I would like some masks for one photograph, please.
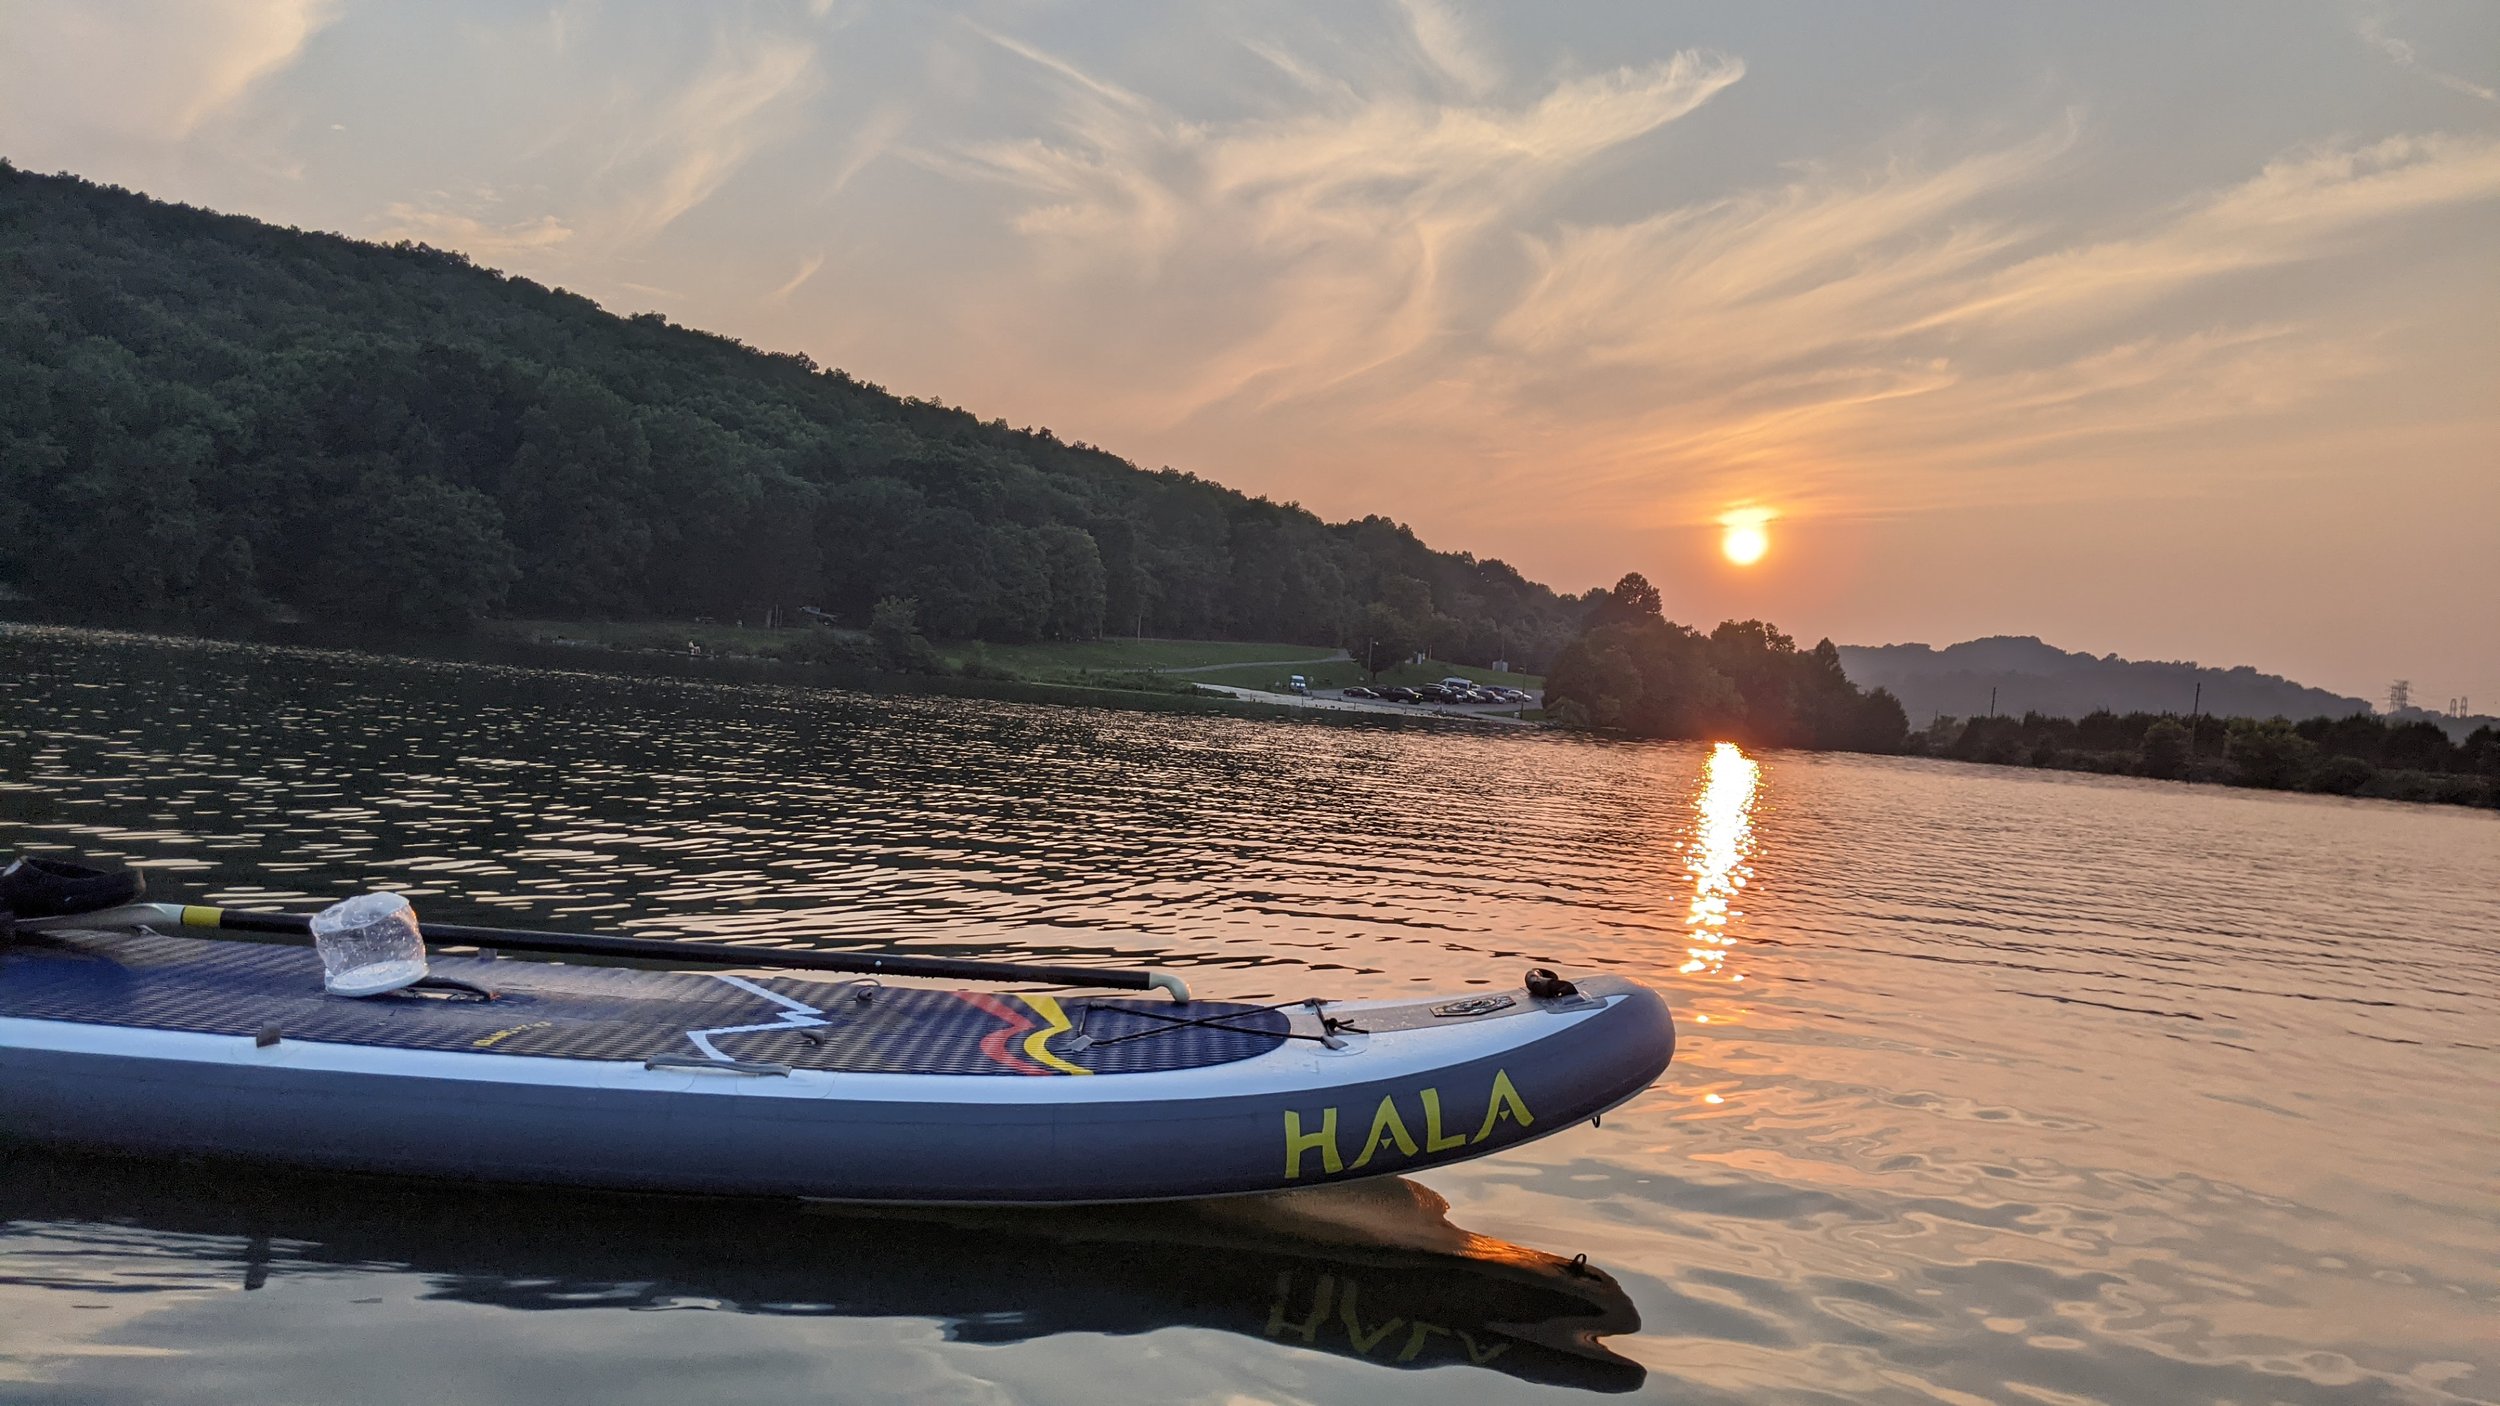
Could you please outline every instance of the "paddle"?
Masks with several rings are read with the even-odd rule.
[[[817,952],[435,923],[420,923],[419,932],[429,942],[489,950],[649,960],[667,963],[754,967],[1135,990],[1163,990],[1181,1004],[1191,999],[1186,984],[1174,974],[1139,970],[1080,968],[894,954]],[[142,902],[96,912],[17,922],[18,928],[120,929],[151,925],[255,933],[309,936],[311,915]]]

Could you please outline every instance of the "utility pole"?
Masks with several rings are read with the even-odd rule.
[[[1998,691],[1997,687],[1992,685],[1989,708],[1989,716],[1992,720],[1996,716]]]
[[[2192,702],[2186,780],[2193,782],[2193,766],[2196,755],[2198,725],[2201,715],[2201,678],[2195,684]]]

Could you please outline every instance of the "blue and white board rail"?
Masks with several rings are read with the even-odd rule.
[[[1638,1094],[1668,1066],[1675,1038],[1665,1001],[1637,983],[1599,975],[1560,997],[1480,988],[1435,999],[1259,1006],[1225,1002],[958,992],[800,979],[436,957],[443,988],[356,1001],[321,994],[319,958],[307,948],[126,933],[49,931],[0,945],[0,1136],[141,1152],[235,1156],[315,1167],[535,1183],[910,1203],[1051,1204],[1153,1200],[1259,1192],[1417,1170],[1495,1152],[1582,1123]]]

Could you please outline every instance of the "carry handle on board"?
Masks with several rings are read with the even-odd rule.
[[[419,932],[428,942],[489,950],[656,961],[666,963],[788,969],[1133,990],[1162,990],[1182,1004],[1191,999],[1185,981],[1170,972],[1040,965],[898,954],[821,952],[750,948],[666,940],[421,922]],[[62,928],[115,929],[157,926],[309,936],[311,915],[154,903],[139,903],[76,915],[17,921],[22,929]]]

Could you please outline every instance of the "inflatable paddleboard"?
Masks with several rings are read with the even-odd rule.
[[[0,1137],[145,1153],[235,1156],[303,1166],[492,1181],[923,1204],[1030,1205],[1163,1200],[1271,1191],[1429,1169],[1574,1127],[1635,1096],[1667,1067],[1675,1042],[1668,1008],[1656,992],[1612,976],[1414,999],[1279,1004],[947,990],[920,986],[437,956],[426,984],[366,1000],[324,994],[321,959],[307,947],[134,933],[23,931],[0,947]]]

